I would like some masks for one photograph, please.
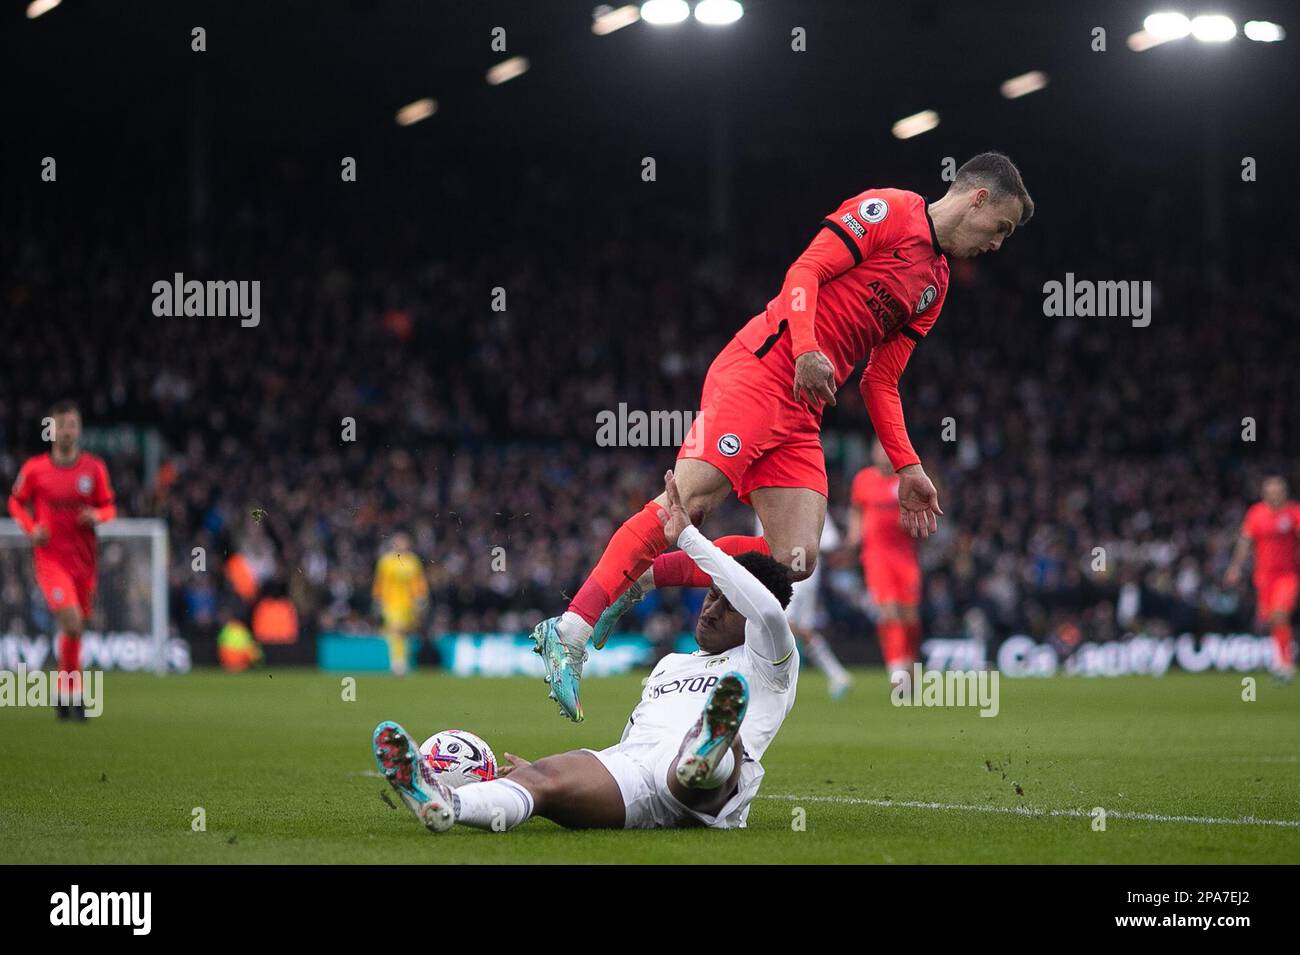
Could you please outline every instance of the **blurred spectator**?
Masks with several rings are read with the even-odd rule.
[[[150,283],[184,266],[142,218],[129,216],[53,241],[56,226],[0,233],[0,267],[7,339],[0,360],[0,479],[12,481],[18,462],[38,448],[39,418],[53,397],[80,398],[88,428],[124,423],[158,429],[167,449],[156,482],[147,487],[138,455],[109,456],[122,515],[163,517],[171,530],[172,617],[181,633],[214,635],[217,603],[233,589],[249,604],[270,580],[292,599],[305,631],[368,632],[373,560],[398,527],[409,531],[428,586],[427,631],[523,630],[564,605],[619,522],[656,490],[673,448],[598,448],[595,415],[613,408],[692,411],[715,352],[773,294],[808,225],[774,221],[740,240],[732,279],[705,270],[709,240],[698,220],[649,203],[598,221],[571,208],[567,190],[537,187],[528,214],[545,236],[475,222],[471,202],[448,185],[448,221],[471,224],[445,254],[433,254],[419,222],[352,203],[313,204],[310,184],[286,182],[269,195],[234,203],[211,235],[212,275],[263,277],[262,323],[250,330],[229,319],[157,318],[150,312]],[[946,510],[939,536],[923,544],[925,634],[989,639],[1015,632],[1070,642],[1144,630],[1248,627],[1251,606],[1219,583],[1257,474],[1290,471],[1285,449],[1299,446],[1300,381],[1290,360],[1299,272],[1294,247],[1239,234],[1233,258],[1205,263],[1189,229],[1165,223],[1163,249],[1140,248],[1115,224],[1084,216],[1082,231],[1065,239],[1037,221],[993,258],[956,263],[945,312],[902,379],[909,426]],[[1066,268],[1085,274],[1150,277],[1159,298],[1151,326],[1137,329],[1124,320],[1043,318],[1041,284]],[[825,419],[833,515],[845,521],[849,478],[864,462],[869,423],[852,381]],[[830,635],[865,635],[868,626],[850,556],[829,554]],[[651,607],[656,633],[684,624],[691,600],[672,596]],[[711,520],[711,532],[743,532],[749,519],[734,501]],[[38,601],[10,616],[17,628],[40,626]],[[207,576],[189,569],[193,546],[213,554]],[[1241,441],[1242,417],[1257,420],[1259,440]],[[492,288],[507,290],[507,310],[490,310]],[[957,422],[956,442],[938,439],[946,417]],[[4,607],[16,608],[24,595],[5,593]]]

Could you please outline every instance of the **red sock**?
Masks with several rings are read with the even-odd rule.
[[[879,624],[878,629],[883,658],[887,669],[891,671],[913,661],[909,653],[907,627],[900,621],[887,621]]]
[[[58,668],[60,672],[76,672],[80,670],[80,654],[81,644],[80,637],[74,638],[60,631],[57,641],[57,650]]]
[[[80,693],[80,658],[81,642],[80,637],[74,638],[60,631],[57,638],[57,654],[58,668],[60,675],[60,693],[66,686],[73,695]]]
[[[1274,625],[1271,631],[1272,638],[1275,646],[1276,656],[1280,667],[1286,668],[1292,666],[1294,661],[1292,647],[1292,628],[1289,622],[1285,622]]]
[[[656,502],[651,502],[627,520],[612,537],[604,553],[568,607],[590,625],[594,626],[601,613],[629,587],[651,564],[654,559],[666,549],[667,545],[659,515],[663,510]]]
[[[915,661],[920,658],[920,646],[922,634],[921,624],[918,620],[904,625],[906,636],[906,644],[910,658]]]
[[[682,550],[658,556],[652,563],[655,587],[710,587],[712,583],[711,577],[699,569],[691,558]],[[752,551],[770,554],[770,547],[764,537],[730,535],[716,539],[715,544],[725,553],[732,556]]]

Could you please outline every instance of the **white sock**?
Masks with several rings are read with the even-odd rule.
[[[711,774],[690,788],[701,789],[715,789],[723,785],[730,777],[735,767],[734,749],[729,747]]]
[[[455,790],[457,798],[457,823],[471,827],[496,831],[506,831],[515,827],[528,819],[534,811],[534,802],[530,793],[522,786],[508,779],[499,779],[484,782],[467,784]]]
[[[571,611],[566,611],[557,623],[557,628],[561,641],[571,652],[576,651],[580,657],[594,631],[593,627],[577,614]]]
[[[820,669],[829,677],[835,680],[843,680],[848,679],[848,674],[824,638],[819,634],[813,634],[805,640],[809,654],[816,666]]]

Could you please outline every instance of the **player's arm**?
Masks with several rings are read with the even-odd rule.
[[[862,536],[861,528],[862,520],[862,510],[854,503],[849,510],[849,526],[846,533],[845,546],[851,548],[857,547],[861,544]]]
[[[1235,545],[1230,563],[1225,574],[1225,584],[1230,587],[1235,587],[1240,583],[1244,566],[1249,559],[1253,548],[1253,541],[1243,528],[1243,532],[1239,537]]]
[[[746,628],[746,644],[760,658],[776,666],[786,663],[795,649],[795,639],[780,601],[736,560],[722,551],[690,523],[689,517],[682,506],[673,475],[670,470],[665,477],[668,505],[668,517],[664,533],[670,544],[674,542],[707,574],[732,607],[755,626]]]
[[[849,524],[846,534],[845,546],[855,548],[860,546],[862,542],[863,507],[865,500],[864,479],[865,469],[856,475],[851,486],[850,495],[850,505],[848,515]]]
[[[26,535],[30,536],[37,525],[33,515],[17,495],[11,494],[8,499],[8,512]]]
[[[8,512],[22,530],[32,541],[33,545],[40,546],[48,539],[48,529],[36,523],[35,514],[30,510],[33,494],[33,489],[30,479],[30,467],[25,463],[20,470],[8,500]]]
[[[428,586],[422,562],[418,573],[412,578],[411,585],[412,598],[418,614],[422,617],[427,607],[428,601]]]
[[[875,431],[899,478],[899,501],[902,526],[914,537],[926,537],[937,530],[937,517],[942,515],[936,489],[924,471],[908,436],[898,387],[898,383],[915,346],[924,335],[909,326],[904,326],[898,335],[873,349],[860,383],[860,389]]]
[[[890,241],[890,232],[884,224],[867,228],[855,214],[858,196],[845,203],[822,223],[816,236],[787,272],[782,289],[773,306],[773,318],[788,325],[796,364],[793,394],[796,399],[814,406],[822,401],[835,405],[834,366],[821,350],[814,331],[817,300],[820,287],[859,264]]]
[[[793,391],[794,397],[811,405],[822,402],[835,403],[834,370],[830,361],[821,350],[815,331],[815,314],[819,290],[822,285],[852,268],[858,261],[832,228],[823,223],[823,227],[787,272],[772,314],[778,322],[785,322],[790,330],[792,348],[796,363]]]
[[[101,460],[98,464],[96,473],[92,506],[83,510],[80,519],[83,524],[93,526],[113,520],[117,517],[114,496],[106,467]]]

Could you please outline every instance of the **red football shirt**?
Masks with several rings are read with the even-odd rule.
[[[55,465],[48,452],[31,458],[21,468],[12,491],[9,510],[29,533],[33,523],[43,525],[49,532],[49,542],[35,550],[36,560],[52,560],[74,575],[94,573],[98,559],[95,528],[79,523],[78,517],[85,508],[101,509],[113,507],[114,500],[106,466],[98,456],[82,451],[70,466]]]
[[[1254,545],[1254,576],[1259,579],[1281,574],[1300,572],[1300,562],[1297,555],[1297,543],[1300,538],[1300,504],[1287,502],[1275,510],[1261,500],[1251,506],[1246,513],[1242,527],[1242,535],[1251,539]]]
[[[870,357],[860,385],[873,425],[895,469],[919,462],[906,431],[897,384],[912,351],[930,330],[942,309],[949,281],[949,269],[922,196],[898,189],[869,189],[845,202],[825,220],[809,247],[788,270],[782,291],[736,335],[747,348],[762,355],[793,381],[794,358],[809,351],[822,351],[833,364],[837,389],[862,359]]]
[[[875,558],[884,553],[887,557],[915,558],[916,543],[902,527],[899,518],[898,489],[899,480],[896,474],[885,475],[875,467],[866,467],[855,476],[851,490],[851,502],[861,510],[862,552],[865,558],[869,551]]]

